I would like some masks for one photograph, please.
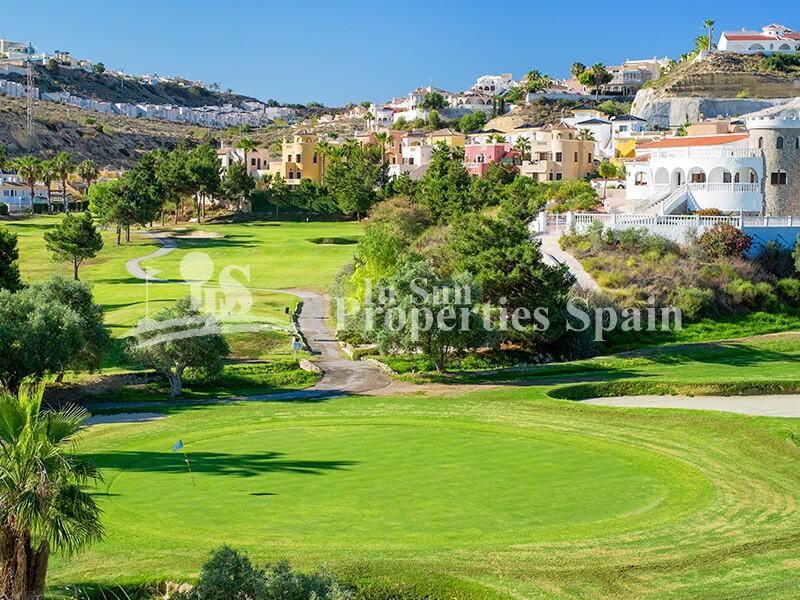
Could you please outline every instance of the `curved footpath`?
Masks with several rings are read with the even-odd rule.
[[[167,402],[172,405],[225,403],[238,401],[299,400],[312,400],[359,393],[384,394],[419,390],[416,385],[395,382],[392,386],[389,377],[376,367],[361,361],[352,361],[342,355],[341,349],[325,319],[328,308],[326,297],[312,291],[287,289],[279,290],[260,290],[294,295],[303,300],[303,307],[298,320],[298,328],[305,338],[310,350],[317,358],[316,364],[324,371],[322,380],[310,389],[257,395],[198,400],[176,400]],[[584,400],[585,404],[622,407],[711,410],[759,416],[800,418],[800,395],[770,395],[766,396],[734,396],[730,397],[710,396],[647,396],[600,398]],[[567,263],[581,286],[593,289],[598,286],[576,259],[559,248],[556,236],[541,236],[543,253],[553,261]],[[166,255],[178,246],[170,237],[146,234],[163,246],[149,255],[128,261],[126,268],[132,276],[142,280],[163,283],[167,280],[156,278],[152,270],[149,275],[140,266],[141,261]],[[130,410],[165,405],[164,401],[152,403],[138,402],[114,402],[92,403],[89,408],[108,410]],[[119,420],[147,420],[160,417],[158,413],[137,413],[126,415],[97,417],[95,422],[115,422]],[[443,387],[450,393],[500,387],[500,385],[485,384],[481,385],[448,385]],[[430,385],[425,390],[432,393],[441,392],[442,385]]]
[[[598,284],[573,255],[563,250],[559,244],[559,239],[560,235],[554,234],[544,234],[536,237],[541,241],[541,249],[544,261],[554,266],[561,264],[566,264],[575,278],[578,285],[587,290],[596,291],[600,289]]]
[[[350,360],[343,356],[340,345],[325,320],[328,306],[324,295],[305,290],[263,289],[258,291],[269,291],[297,296],[304,302],[298,321],[298,328],[305,339],[312,354],[318,359],[314,362],[323,370],[323,378],[311,388],[300,390],[253,395],[197,400],[169,400],[170,405],[209,404],[243,401],[294,400],[312,400],[379,390],[390,385],[390,378],[376,367],[368,363]],[[167,237],[150,235],[152,239],[162,244],[161,248],[146,256],[130,260],[125,265],[130,275],[138,279],[155,283],[167,283],[167,280],[157,278],[152,271],[148,274],[140,265],[142,261],[167,254],[177,247],[175,241]],[[126,410],[163,405],[165,401],[155,402],[96,402],[89,405],[90,410]]]

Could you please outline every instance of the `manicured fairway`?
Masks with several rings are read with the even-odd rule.
[[[313,243],[318,238],[357,238],[362,230],[359,223],[320,223],[256,222],[235,225],[182,225],[178,230],[167,227],[165,231],[184,236],[199,231],[221,236],[216,238],[177,239],[178,249],[165,256],[143,262],[141,266],[158,269],[160,278],[181,280],[180,263],[190,252],[202,252],[210,257],[214,265],[214,275],[205,287],[212,290],[220,285],[220,275],[226,267],[235,266],[250,270],[250,282],[238,271],[232,277],[251,290],[254,301],[249,317],[261,323],[284,327],[289,324],[284,309],[297,303],[294,296],[263,290],[293,288],[325,291],[341,267],[352,259],[355,245]],[[106,322],[117,336],[122,335],[141,318],[190,293],[189,285],[174,283],[145,284],[129,275],[125,266],[129,259],[146,256],[160,246],[134,230],[131,242],[116,246],[113,230],[104,232],[105,246],[97,258],[89,261],[82,267],[81,278],[93,283],[96,301],[104,305]],[[25,281],[41,280],[56,272],[71,276],[71,266],[52,263],[42,238],[44,231],[58,223],[62,216],[4,222],[0,225],[19,235],[20,270]]]
[[[545,388],[509,389],[450,399],[420,397],[339,399],[315,403],[252,403],[179,410],[158,422],[96,426],[87,431],[83,447],[103,468],[107,480],[97,494],[105,511],[108,538],[78,558],[54,564],[52,583],[123,582],[193,577],[208,550],[225,542],[246,549],[257,559],[287,558],[304,567],[326,562],[346,573],[367,564],[369,573],[391,572],[397,581],[435,582],[447,577],[455,598],[561,597],[769,597],[796,584],[800,538],[798,447],[786,438],[794,423],[723,415],[604,409],[545,399]],[[178,438],[185,441],[198,486],[194,487],[180,457],[169,450]]]

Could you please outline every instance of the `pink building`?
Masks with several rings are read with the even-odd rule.
[[[492,163],[502,163],[513,165],[516,169],[519,162],[519,156],[518,152],[512,149],[510,143],[496,143],[476,144],[467,144],[464,149],[465,155],[465,164],[471,175],[482,176]]]

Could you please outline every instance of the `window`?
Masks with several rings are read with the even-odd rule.
[[[758,147],[759,149],[763,149],[764,145],[764,139],[763,137],[759,137],[758,140]]]
[[[592,153],[588,153],[588,159],[587,159],[589,163],[592,163],[593,160]]]
[[[783,171],[771,172],[771,185],[786,185],[787,181],[787,173]]]
[[[288,174],[288,179],[294,179],[294,173],[293,171],[289,171]]]
[[[256,158],[251,158],[251,166],[256,166]]]
[[[796,149],[800,149],[800,136],[797,136],[795,140],[795,147]]]
[[[635,185],[639,186],[643,185],[647,185],[647,183],[645,179],[645,173],[643,172],[637,172],[634,179]]]
[[[784,147],[784,139],[782,136],[778,136],[776,140],[776,149],[783,149]]]
[[[317,154],[318,153],[314,153],[312,158],[312,162],[315,164],[316,164],[318,159]]]
[[[732,176],[730,172],[726,171],[723,174],[723,183],[731,183],[732,181]]]
[[[292,160],[292,159],[291,155],[287,155],[286,162],[291,162]]]
[[[695,172],[691,173],[691,183],[705,183],[706,181],[706,177],[705,172],[701,171],[699,172]]]
[[[563,161],[563,156],[562,152],[556,152],[555,155],[555,162],[559,162],[559,163]]]
[[[574,154],[574,162],[577,163],[579,162],[579,154],[580,153],[576,152]]]
[[[296,162],[300,163],[301,161],[302,163],[302,156],[299,152],[297,155],[296,153]]]
[[[549,174],[548,172],[548,180],[551,181],[554,179],[553,174],[551,171]]]
[[[562,180],[562,173],[556,173],[555,175],[555,179],[558,181]]]

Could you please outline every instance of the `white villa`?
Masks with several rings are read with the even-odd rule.
[[[478,78],[475,84],[471,87],[471,91],[491,95],[501,95],[513,87],[519,85],[514,81],[511,73],[504,73],[499,75],[485,75]]]
[[[433,146],[427,143],[427,136],[421,132],[409,132],[401,138],[400,147],[401,162],[389,165],[389,175],[391,179],[405,173],[409,173],[412,180],[418,180],[425,174],[433,152]]]
[[[612,122],[605,113],[589,106],[581,105],[572,109],[573,117],[562,118],[562,123],[579,130],[588,130],[592,135],[595,141],[595,157],[599,159],[614,157],[613,127]]]
[[[47,192],[45,187],[38,183],[34,186],[35,197],[31,200],[30,188],[28,184],[22,181],[20,177],[14,174],[4,173],[0,173],[0,202],[7,205],[10,213],[14,214],[27,210],[31,210],[34,202],[46,202],[47,198]]]
[[[744,30],[737,32],[722,32],[718,46],[718,51],[746,54],[752,54],[760,52],[767,53],[794,53],[800,51],[800,32],[796,32],[782,25],[776,24],[771,24],[762,28],[761,32]]]
[[[632,212],[654,212],[660,214],[668,214],[712,208],[734,213],[761,214],[763,209],[762,181],[764,174],[764,164],[761,152],[756,148],[749,148],[749,134],[744,132],[673,137],[638,145],[635,157],[626,163],[627,183],[627,196]]]

